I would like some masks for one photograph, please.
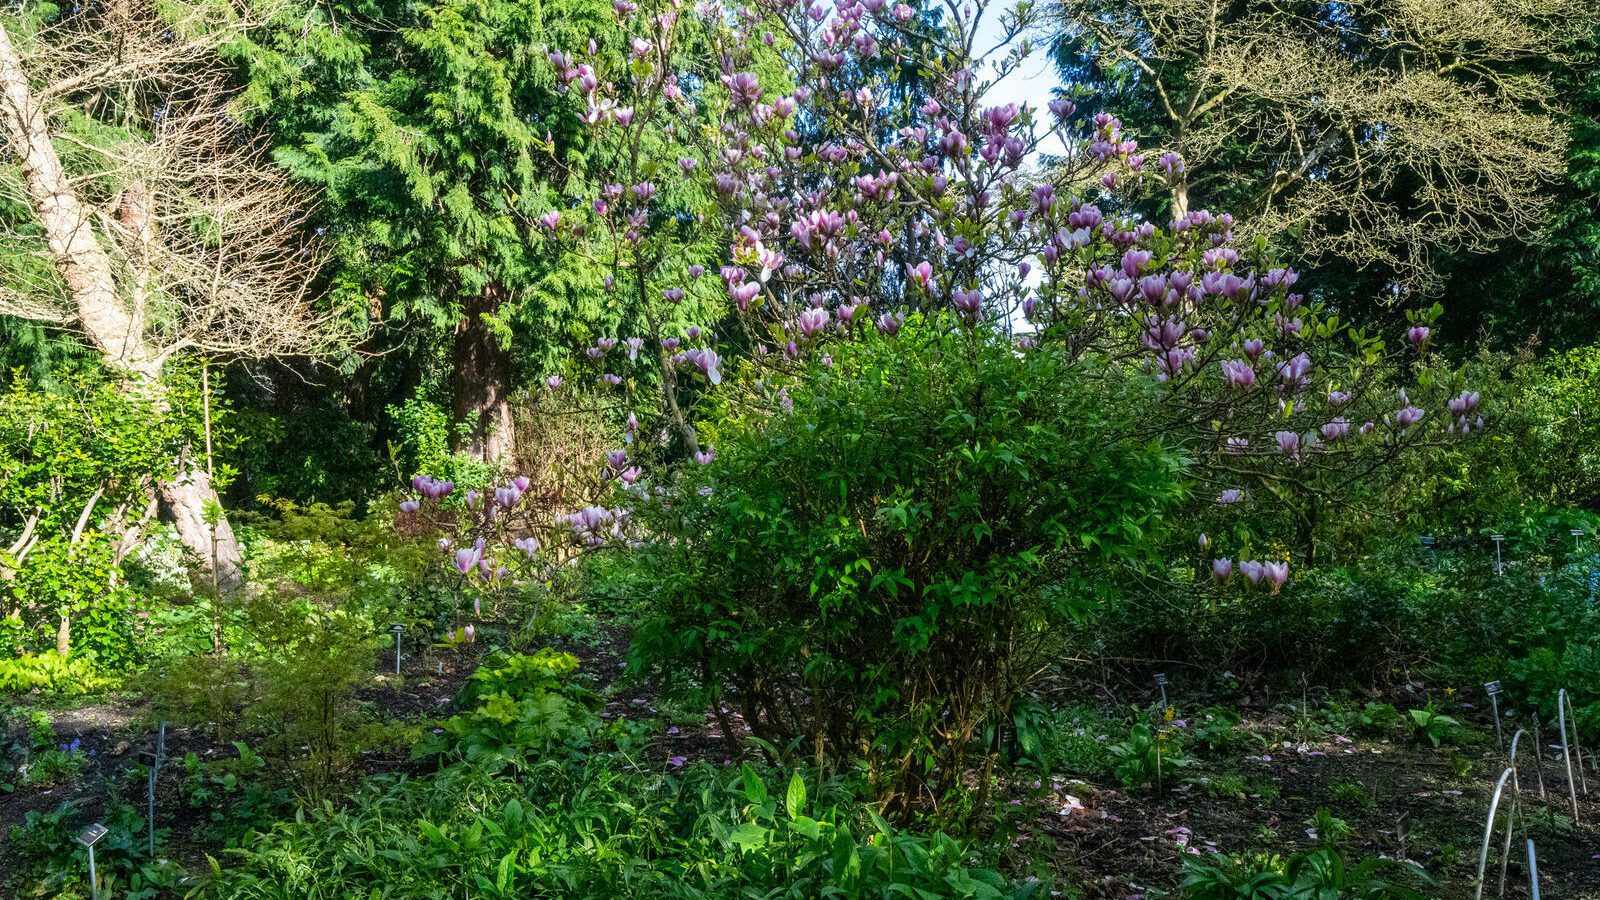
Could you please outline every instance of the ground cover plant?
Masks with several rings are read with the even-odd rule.
[[[1583,210],[1593,211],[1594,81],[1574,61],[1593,59],[1593,27],[1559,2],[1426,16],[1404,3],[1244,11],[1123,0],[1050,6],[834,0],[556,2],[180,0],[76,5],[12,3],[0,25],[0,777],[0,890],[22,897],[1406,897],[1531,896],[1530,845],[1547,896],[1600,897],[1600,563],[1591,454],[1600,352],[1528,312],[1549,300],[1508,294],[1480,342],[1429,289],[1504,252],[1574,276],[1549,296],[1587,297]],[[1386,114],[1443,105],[1503,113],[1471,134],[1523,134],[1522,178],[1439,149],[1469,145],[1465,123]],[[1310,110],[1269,86],[1303,82],[1282,61],[1297,52],[1325,86],[1363,85]],[[1462,198],[1495,194],[1526,201],[1494,222]]]

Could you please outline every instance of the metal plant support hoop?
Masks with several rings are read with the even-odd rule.
[[[1500,775],[1491,798],[1479,858],[1476,882],[1475,900],[1482,900],[1489,849],[1493,834],[1496,815],[1507,783],[1513,776],[1515,770],[1508,766]],[[1505,820],[1505,835],[1502,857],[1498,896],[1503,896],[1513,827],[1520,797],[1514,790]]]
[[[1517,767],[1517,755],[1520,739],[1529,734],[1524,728],[1519,730],[1514,734],[1508,759],[1508,765],[1513,771],[1513,787],[1520,795],[1520,777]],[[1542,762],[1536,740],[1535,743],[1533,756],[1541,800],[1548,800],[1544,781],[1542,775]]]
[[[1575,825],[1579,823],[1578,787],[1581,783],[1583,795],[1589,795],[1583,765],[1582,751],[1577,739],[1577,727],[1574,715],[1571,725],[1571,736],[1569,745],[1568,722],[1568,713],[1571,709],[1570,700],[1565,689],[1558,690],[1558,726],[1560,730],[1561,746],[1568,784],[1573,821]],[[1572,757],[1575,753],[1578,758],[1577,763],[1578,779],[1574,781]]]

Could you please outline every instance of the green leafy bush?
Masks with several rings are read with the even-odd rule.
[[[1453,743],[1460,739],[1462,729],[1459,720],[1439,712],[1431,701],[1423,708],[1409,711],[1409,716],[1419,737],[1428,740],[1433,747],[1437,748],[1446,743]]]
[[[1127,738],[1112,745],[1109,749],[1113,762],[1113,771],[1120,783],[1129,788],[1147,786],[1156,791],[1161,791],[1176,781],[1175,772],[1192,764],[1170,729],[1156,729],[1145,723],[1137,723],[1130,729]]]
[[[599,698],[571,681],[579,663],[575,656],[545,648],[532,655],[516,654],[488,661],[476,671],[462,691],[461,703],[468,710],[445,721],[442,736],[417,745],[417,755],[433,755],[449,749],[475,761],[487,758],[518,762],[529,756],[560,749],[574,755],[586,748],[601,724],[596,712]]]
[[[159,399],[150,392],[128,390],[104,373],[81,375],[59,390],[37,390],[15,373],[0,393],[0,532],[9,536],[0,549],[0,594],[8,613],[0,638],[4,655],[34,654],[53,648],[64,656],[83,652],[101,674],[120,673],[142,661],[137,644],[137,613],[132,595],[120,577],[123,533],[140,525],[138,511],[146,509],[148,485],[175,472],[180,457],[201,431],[197,386],[181,371],[175,371]]]
[[[1163,506],[1180,496],[1179,460],[1156,443],[1124,437],[1127,411],[1139,404],[1142,387],[1046,353],[1017,354],[1009,341],[986,330],[958,333],[908,324],[898,343],[871,339],[838,347],[835,358],[788,388],[792,409],[775,415],[723,416],[705,429],[717,460],[684,475],[632,514],[651,539],[629,557],[640,578],[620,579],[643,614],[633,659],[687,703],[737,706],[756,735],[780,747],[796,736],[818,737],[839,758],[865,751],[873,777],[897,801],[949,791],[960,778],[968,751],[986,722],[1004,721],[1020,683],[1032,675],[1053,627],[1111,589],[1115,577],[1105,563],[1134,553]]]
[[[97,693],[114,685],[116,680],[103,674],[90,657],[61,657],[52,650],[42,654],[0,659],[0,691],[15,693],[27,693],[36,690],[52,696],[79,696]]]
[[[1237,748],[1243,741],[1246,735],[1238,729],[1242,718],[1237,711],[1228,707],[1214,706],[1204,709],[1190,718],[1190,731],[1196,742],[1213,751],[1227,751]]]

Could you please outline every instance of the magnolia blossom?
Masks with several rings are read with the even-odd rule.
[[[958,289],[952,292],[952,303],[958,311],[962,312],[969,321],[975,321],[982,310],[982,296],[977,290],[964,290]]]
[[[1261,562],[1253,560],[1239,562],[1239,569],[1246,579],[1253,585],[1259,584],[1265,574],[1265,568]]]
[[[1276,431],[1274,437],[1281,452],[1290,457],[1298,457],[1301,449],[1301,439],[1298,433],[1291,431]]]
[[[456,551],[453,560],[454,567],[460,574],[465,575],[473,571],[482,559],[482,550],[476,547],[471,548],[462,548]]]
[[[1402,429],[1407,429],[1421,421],[1425,414],[1424,410],[1415,406],[1406,406],[1397,412],[1395,416],[1395,424]]]
[[[1212,576],[1217,583],[1222,584],[1226,583],[1231,579],[1233,572],[1233,564],[1230,558],[1216,558],[1210,563],[1210,568]]]
[[[830,320],[827,310],[813,307],[804,310],[799,314],[797,324],[801,333],[808,337],[814,337],[826,329]]]
[[[694,454],[694,458],[697,463],[701,465],[708,465],[715,460],[716,456],[715,448],[708,448],[705,450],[699,451]]]
[[[1224,360],[1221,364],[1221,369],[1226,383],[1231,387],[1241,389],[1247,389],[1255,383],[1256,377],[1255,370],[1249,362],[1238,360]]]
[[[513,542],[513,546],[522,551],[528,560],[533,560],[539,547],[539,542],[533,537],[520,538]]]
[[[416,513],[420,508],[421,504],[419,500],[409,499],[404,501],[400,502],[399,507],[400,512],[407,515]]]
[[[1272,594],[1277,594],[1286,582],[1288,575],[1288,562],[1268,562],[1263,565],[1262,570],[1263,577],[1272,585]]]
[[[429,476],[419,474],[413,478],[412,483],[413,488],[423,495],[426,499],[437,501],[441,500],[452,492],[454,487],[453,482],[437,480]]]
[[[1218,504],[1226,506],[1238,503],[1243,497],[1243,492],[1239,489],[1227,489],[1219,493],[1217,500]]]

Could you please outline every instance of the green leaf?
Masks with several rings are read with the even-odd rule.
[[[806,804],[807,792],[804,782],[798,770],[792,776],[786,793],[786,809],[791,819],[799,818]]]
[[[741,770],[745,795],[751,804],[758,806],[765,804],[769,796],[766,786],[762,780],[748,763],[744,763]]]

